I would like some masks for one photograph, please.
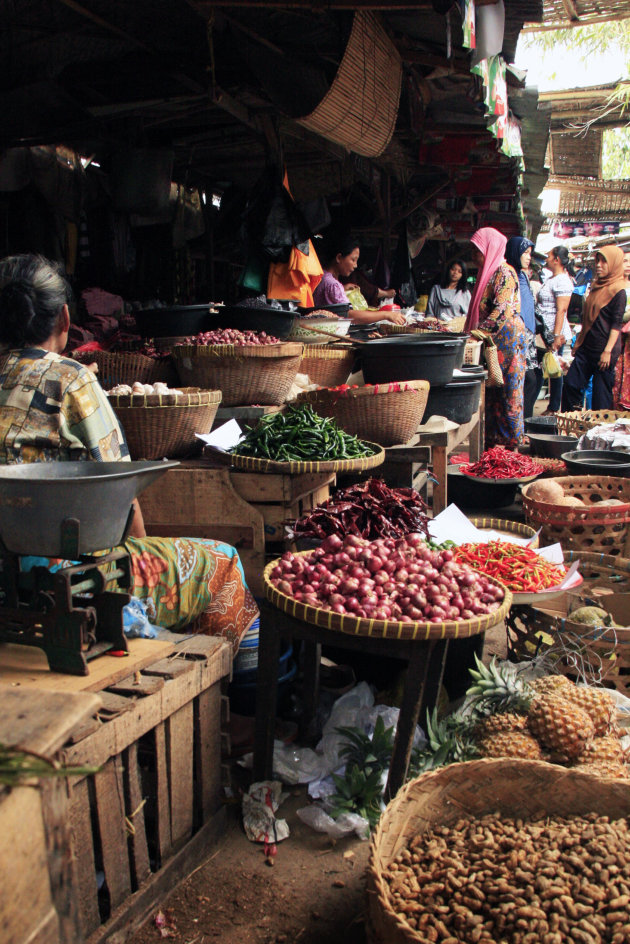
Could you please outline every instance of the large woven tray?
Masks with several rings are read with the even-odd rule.
[[[469,519],[476,528],[486,531],[495,531],[507,536],[513,535],[530,540],[529,548],[536,549],[539,545],[539,541],[536,535],[536,530],[522,523],[510,520],[504,519],[480,517],[472,517]]]
[[[586,508],[567,506],[532,500],[528,495],[531,485],[522,488],[523,504],[527,523],[540,530],[543,543],[560,543],[565,551],[580,550],[616,555],[622,554],[626,544],[630,522],[630,479],[605,476],[566,476],[547,480],[557,481],[568,495],[573,495],[586,503]],[[598,507],[602,499],[618,498],[623,505]]]
[[[333,472],[364,471],[381,465],[385,460],[385,452],[377,443],[365,442],[375,450],[373,455],[361,458],[320,461],[293,461],[283,462],[260,458],[230,454],[230,461],[233,466],[240,469],[251,471],[291,474],[322,472]]]
[[[621,418],[630,419],[630,412],[607,410],[596,411],[588,410],[582,410],[556,414],[558,434],[580,436],[597,425],[610,424]]]
[[[594,812],[623,819],[630,814],[630,788],[627,781],[604,780],[599,777],[540,761],[509,759],[483,759],[448,766],[425,774],[404,786],[385,811],[371,839],[366,883],[369,939],[372,944],[424,944],[428,939],[394,911],[384,873],[396,856],[416,836],[437,825],[451,825],[464,816],[480,816],[497,812],[515,818],[583,815]]]
[[[366,619],[336,613],[302,603],[282,593],[271,584],[270,573],[279,562],[275,560],[266,566],[263,575],[263,580],[266,598],[277,607],[297,619],[330,630],[348,634],[391,639],[424,641],[434,639],[466,638],[478,634],[499,623],[507,616],[512,602],[512,595],[508,589],[492,578],[487,578],[493,583],[501,586],[505,593],[503,602],[496,612],[470,620],[462,621],[428,622],[404,622],[389,620]],[[312,553],[312,551],[297,552],[299,556]]]
[[[362,439],[376,442],[385,447],[407,443],[416,433],[424,415],[429,394],[430,385],[428,381],[418,380],[362,386],[341,391],[324,389],[304,392],[298,396],[298,403],[309,403],[317,414],[332,417],[343,430]]]
[[[223,394],[223,406],[250,405],[282,405],[286,400],[299,368],[303,350],[302,344],[289,342],[267,345],[209,345],[205,346],[185,345],[175,346],[172,350],[172,357],[181,382],[186,385],[197,386],[207,389],[220,389]]]

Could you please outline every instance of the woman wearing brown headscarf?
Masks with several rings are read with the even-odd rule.
[[[620,335],[626,303],[626,282],[623,268],[624,258],[623,251],[615,246],[604,246],[596,253],[595,274],[589,294],[585,299],[582,316],[582,327],[573,349],[574,359],[565,378],[562,396],[562,410],[569,411],[582,408],[584,391],[591,377],[593,377],[592,407],[595,411],[612,408],[615,365],[621,350],[621,340]]]

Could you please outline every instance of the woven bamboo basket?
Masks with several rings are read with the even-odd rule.
[[[339,426],[348,433],[387,447],[406,443],[414,436],[422,420],[426,407],[430,386],[428,381],[421,380],[396,383],[371,385],[343,390],[328,390],[324,389],[304,392],[297,397],[298,402],[307,402],[320,415],[334,418]]]
[[[424,321],[408,325],[404,325],[384,324],[379,326],[379,332],[384,335],[416,333],[437,332],[446,334],[451,333],[461,333],[464,329],[466,318],[456,318],[447,323],[436,320],[425,319]]]
[[[579,560],[583,583],[577,588],[558,597],[547,606],[532,606],[507,623],[508,657],[515,662],[537,655],[545,655],[547,663],[555,672],[579,679],[584,678],[591,684],[612,686],[630,698],[630,628],[624,627],[589,626],[572,620],[563,614],[582,605],[593,602],[606,608],[606,595],[615,594],[630,595],[630,559],[599,554],[572,551],[565,555],[566,565]]]
[[[470,365],[479,365],[481,360],[481,351],[483,342],[471,338],[466,341],[464,356],[464,363]]]
[[[209,433],[221,401],[221,392],[214,390],[200,390],[196,388],[184,388],[180,394],[154,395],[109,396],[110,402],[123,428],[132,460],[189,457],[201,451],[203,443],[195,437],[195,433]]]
[[[180,345],[173,348],[172,355],[181,382],[186,385],[223,391],[223,406],[252,405],[281,405],[285,402],[300,366],[303,350],[302,344],[291,342],[259,346],[210,345],[206,346]]]
[[[469,519],[474,526],[481,530],[498,532],[505,536],[516,536],[520,538],[524,538],[532,542],[528,545],[533,549],[539,548],[539,540],[536,536],[536,531],[527,525],[512,520],[480,517],[474,517]]]
[[[373,944],[425,944],[429,939],[395,911],[385,873],[398,854],[407,848],[413,838],[438,826],[452,826],[463,817],[478,817],[497,812],[512,818],[540,818],[546,816],[582,816],[592,812],[615,818],[626,818],[630,813],[630,788],[627,781],[610,780],[540,761],[511,759],[483,759],[448,766],[425,774],[404,786],[388,806],[371,838],[366,880],[368,940]]]
[[[524,486],[522,492],[526,521],[536,529],[541,529],[541,540],[543,545],[559,542],[565,551],[576,550],[599,552],[616,556],[623,555],[627,540],[630,521],[630,480],[621,478],[592,476],[572,476],[549,479],[557,482],[563,487],[566,496],[573,496],[585,502],[585,508],[554,504],[532,500],[529,495],[533,485]],[[623,505],[598,507],[603,500],[613,498],[622,501]]]
[[[127,351],[114,352],[94,351],[88,354],[90,360],[98,365],[98,376],[101,386],[106,390],[120,384],[132,385],[136,382],[152,384],[158,381],[171,384],[177,379],[169,360],[152,358],[135,352]]]
[[[332,345],[322,344],[305,346],[299,372],[307,374],[312,383],[325,387],[337,386],[345,383],[352,370],[355,359],[355,351],[351,348],[338,348]]]
[[[587,410],[556,414],[558,435],[575,435],[579,437],[589,430],[599,425],[615,423],[618,419],[630,419],[630,412],[607,410],[595,411]]]
[[[243,470],[261,472],[273,472],[285,474],[297,474],[327,472],[334,472],[338,473],[354,471],[360,472],[377,467],[385,461],[385,451],[377,444],[365,442],[365,445],[372,447],[373,451],[370,455],[358,458],[326,460],[322,461],[313,460],[309,461],[302,460],[280,461],[256,457],[232,454],[227,456],[232,466]]]
[[[339,614],[300,602],[276,589],[271,583],[270,574],[279,561],[275,559],[266,566],[263,575],[265,596],[275,606],[299,620],[330,630],[353,635],[360,635],[378,638],[425,641],[433,639],[456,639],[467,638],[481,633],[503,621],[509,612],[512,601],[512,593],[492,577],[487,579],[503,588],[505,595],[500,607],[492,613],[469,620],[437,622],[404,622],[389,620],[369,619]],[[303,551],[297,555],[308,554],[312,551]]]

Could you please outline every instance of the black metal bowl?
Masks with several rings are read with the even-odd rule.
[[[449,503],[453,503],[462,509],[469,510],[481,509],[486,510],[491,510],[508,506],[514,502],[519,482],[513,480],[509,481],[473,479],[459,471],[459,465],[452,465],[447,467],[447,494]]]
[[[572,436],[567,436],[551,434],[547,433],[543,434],[538,434],[529,432],[530,454],[535,456],[560,459],[563,453],[577,444],[577,438]]]
[[[557,419],[555,415],[553,416],[535,416],[524,419],[526,434],[534,433],[535,434],[557,434]]]
[[[212,328],[232,328],[243,331],[263,331],[282,340],[286,339],[293,331],[298,313],[270,307],[266,308],[258,308],[236,305],[238,306],[218,306],[217,314],[211,314]]]
[[[374,384],[410,380],[428,380],[432,388],[444,386],[450,382],[459,359],[463,354],[466,341],[465,336],[460,338],[451,336],[429,337],[425,335],[405,335],[401,334],[369,341],[361,347],[360,355],[365,382]]]
[[[209,303],[196,305],[182,306],[173,306],[166,308],[142,309],[133,312],[138,332],[142,337],[149,338],[161,337],[190,336],[210,329],[212,325],[212,316],[209,310]]]
[[[469,422],[479,406],[481,389],[481,380],[470,378],[465,377],[453,377],[451,383],[438,387],[431,386],[422,422],[435,415],[443,416],[452,421],[461,425]]]
[[[585,450],[564,452],[561,456],[569,471],[579,475],[607,475],[619,477],[630,477],[630,454],[621,451],[600,449],[602,450]]]

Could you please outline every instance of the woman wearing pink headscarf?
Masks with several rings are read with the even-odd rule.
[[[486,446],[502,445],[515,449],[524,434],[523,415],[523,394],[526,365],[526,330],[520,315],[520,293],[517,273],[504,259],[507,238],[493,228],[485,227],[476,231],[472,237],[472,261],[478,266],[478,275],[468,312],[465,330],[481,329],[490,333],[496,345],[504,382],[503,387],[489,387],[486,393]]]

